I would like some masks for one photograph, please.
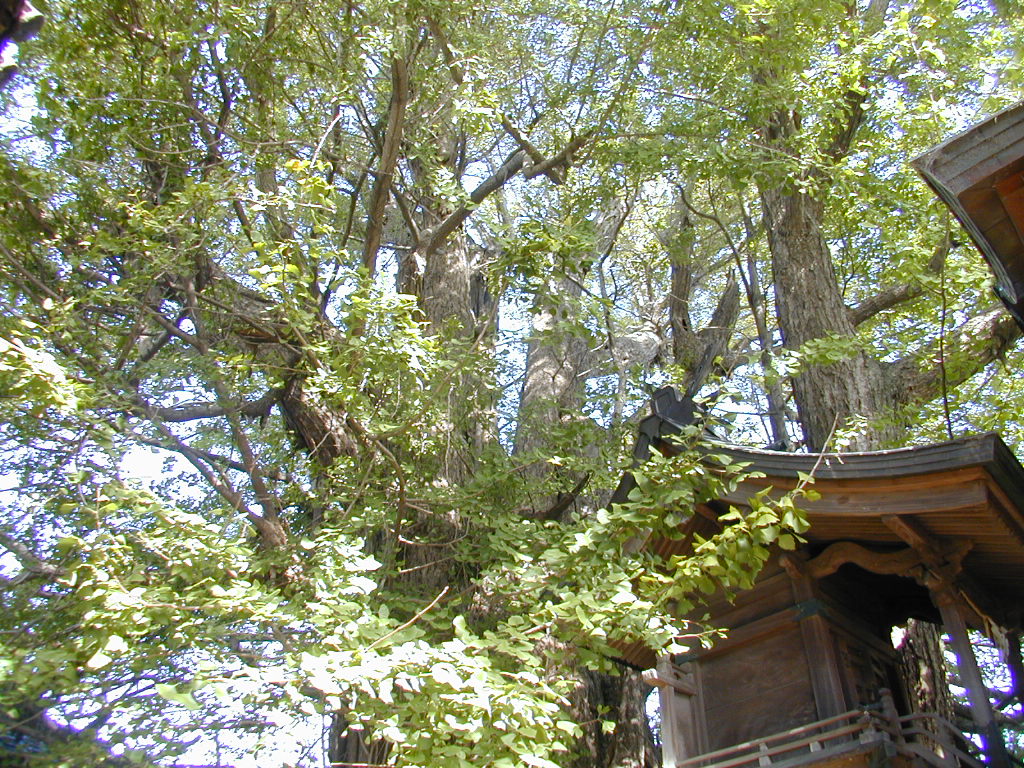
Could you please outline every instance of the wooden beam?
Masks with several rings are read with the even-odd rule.
[[[689,758],[701,753],[705,747],[705,738],[702,715],[703,707],[699,694],[700,684],[696,673],[687,671],[674,664],[668,656],[663,656],[658,659],[656,668],[643,671],[644,681],[658,688],[661,711],[662,741],[662,761],[664,768],[675,768]]]
[[[945,629],[949,634],[957,657],[957,664],[961,680],[966,688],[971,707],[972,715],[981,735],[990,768],[1010,768],[1010,762],[988,695],[973,649],[965,622],[958,608],[959,598],[949,585],[939,585],[932,589],[933,600],[940,611]]]
[[[915,569],[920,569],[923,565],[922,556],[914,549],[909,547],[895,552],[876,552],[853,542],[842,541],[832,544],[816,557],[802,565],[803,572],[812,578],[819,579],[834,573],[844,564],[854,564],[870,572],[883,575],[914,576],[910,573]]]
[[[662,688],[667,686],[684,695],[694,696],[698,693],[695,688],[686,682],[681,672],[671,667],[663,668],[663,663],[659,660],[657,668],[645,670],[641,673],[643,682],[654,687]]]
[[[940,542],[915,520],[908,517],[892,515],[882,515],[881,520],[886,527],[898,536],[918,553],[926,564],[933,568],[940,568],[946,564],[946,556]]]

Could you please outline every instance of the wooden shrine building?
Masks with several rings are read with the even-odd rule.
[[[800,501],[810,524],[796,552],[777,551],[750,590],[710,605],[710,625],[728,628],[728,635],[710,648],[696,648],[684,656],[657,659],[641,645],[623,649],[624,660],[641,669],[660,690],[665,768],[738,768],[742,766],[865,766],[1005,768],[1009,765],[968,636],[969,628],[997,637],[1024,624],[1024,469],[997,435],[989,434],[935,445],[876,452],[818,456],[713,445],[714,453],[727,453],[764,477],[745,480],[733,494],[693,510],[683,525],[684,538],[650,543],[661,554],[682,554],[694,534],[708,537],[719,529],[718,517],[732,505],[740,507],[765,485],[781,491],[795,487],[799,473],[813,473],[818,499]],[[951,636],[983,745],[981,749],[934,712],[916,711],[911,693],[901,689],[890,631],[912,617],[938,623]],[[692,421],[692,409],[669,387],[656,393],[652,414],[642,422],[638,459],[653,449],[670,455],[675,449],[670,437]],[[628,476],[615,496],[624,501],[632,482]]]
[[[1024,101],[991,117],[915,159],[912,164],[956,216],[972,238],[996,276],[995,290],[1019,325],[1024,329]]]

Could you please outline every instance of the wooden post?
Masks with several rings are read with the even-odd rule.
[[[668,656],[658,658],[657,668],[643,672],[643,679],[647,683],[658,688],[660,705],[662,741],[662,768],[673,768],[687,759],[699,753],[702,740],[697,712],[699,708],[697,682],[692,674],[687,674],[673,664]]]
[[[996,724],[992,708],[970,640],[967,628],[958,607],[956,595],[947,583],[931,590],[933,599],[940,612],[945,630],[949,633],[957,659],[957,665],[961,680],[966,689],[971,706],[972,716],[980,732],[989,766],[993,768],[1010,768],[1010,762],[1000,730]]]
[[[892,693],[887,687],[880,690],[882,713],[893,729],[893,735],[897,744],[904,745],[905,739],[900,721],[899,716]]]
[[[847,709],[835,646],[827,623],[821,615],[812,615],[801,618],[799,625],[804,645],[818,718],[823,719],[841,714]],[[797,555],[787,554],[780,561],[790,577],[795,601],[799,604],[811,602],[816,597],[812,578],[803,571],[804,563]]]

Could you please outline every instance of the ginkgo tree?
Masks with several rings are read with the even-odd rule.
[[[163,764],[198,750],[280,751],[301,722],[327,722],[327,736],[297,751],[301,764],[652,766],[639,676],[614,662],[616,643],[642,641],[665,652],[708,630],[678,617],[706,589],[747,584],[777,538],[778,510],[760,500],[762,527],[731,529],[751,542],[748,560],[721,563],[715,540],[678,563],[631,546],[638,530],[671,532],[666,506],[682,510],[721,494],[742,468],[707,469],[692,450],[643,470],[651,480],[631,503],[604,508],[628,456],[634,414],[652,387],[671,380],[692,396],[729,396],[727,438],[796,449],[869,448],[993,426],[1017,437],[1012,380],[996,372],[1020,333],[987,293],[984,267],[905,162],[973,116],[1009,102],[1019,91],[1019,22],[1012,8],[940,2],[800,3],[501,2],[485,9],[470,3],[204,3],[50,2],[44,32],[20,53],[21,75],[7,90],[0,186],[0,368],[4,483],[0,725],[21,744],[24,764]],[[142,456],[167,468],[147,482]]]

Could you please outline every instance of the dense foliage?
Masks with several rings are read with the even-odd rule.
[[[779,447],[869,447],[995,428],[1019,443],[1022,391],[1000,366],[1015,367],[1017,330],[990,295],[984,263],[907,165],[909,157],[1021,95],[1020,8],[969,2],[624,2],[370,3],[52,0],[43,33],[20,50],[20,75],[5,91],[0,186],[0,407],[1,465],[0,724],[45,752],[24,752],[28,764],[170,764],[173,758],[233,764],[235,752],[320,766],[324,723],[335,760],[408,766],[635,765],[609,745],[628,729],[627,695],[596,703],[583,680],[616,674],[614,644],[638,641],[669,650],[710,631],[677,618],[709,591],[746,585],[772,545],[793,546],[801,524],[792,507],[757,499],[723,536],[697,546],[691,558],[664,559],[637,545],[644,534],[672,535],[682,516],[735,480],[741,469],[696,456],[697,427],[677,458],[645,466],[631,504],[603,507],[628,462],[636,409],[664,381],[716,400],[714,429],[729,439]],[[861,400],[833,381],[860,382]],[[813,251],[825,268],[797,263]]]

